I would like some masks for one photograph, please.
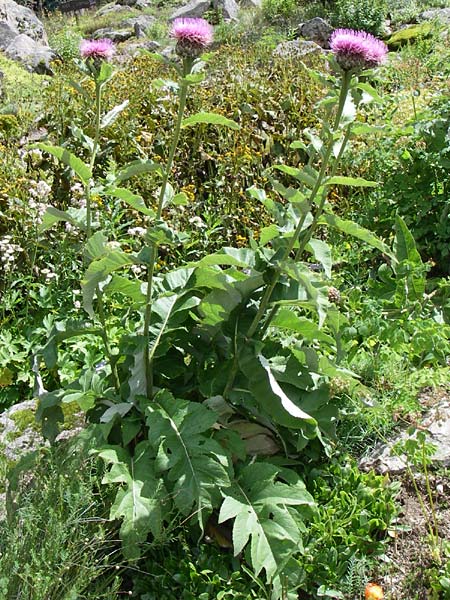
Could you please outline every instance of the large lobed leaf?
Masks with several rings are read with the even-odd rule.
[[[284,478],[283,469],[267,463],[253,463],[243,469],[238,480],[224,492],[225,498],[220,510],[219,524],[233,518],[233,538],[234,554],[239,555],[250,541],[249,556],[256,576],[264,569],[270,582],[280,573],[294,551],[302,550],[302,533],[304,529],[299,510],[291,507],[314,506],[314,501],[301,480],[291,470],[288,483],[279,480]]]
[[[122,519],[122,524],[120,532],[125,556],[130,559],[139,557],[140,553],[139,545],[145,541],[150,532],[156,538],[161,534],[164,516],[164,501],[167,497],[163,483],[154,473],[154,454],[150,445],[147,441],[137,445],[133,455],[123,448],[118,446],[110,447],[100,450],[98,454],[111,468],[105,475],[102,482],[109,483],[122,484],[118,491],[110,512],[110,519]]]
[[[149,428],[149,440],[157,453],[157,468],[166,475],[167,484],[171,489],[176,507],[185,515],[196,512],[199,524],[202,529],[205,514],[220,502],[220,489],[230,486],[231,460],[224,448],[211,437],[211,429],[216,421],[216,415],[204,406],[198,403],[177,399],[167,390],[162,390],[156,394],[153,402],[147,408],[147,424]]]

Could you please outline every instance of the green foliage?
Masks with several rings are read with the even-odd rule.
[[[93,600],[118,598],[120,579],[117,571],[110,565],[118,562],[115,547],[105,519],[105,508],[106,498],[96,491],[95,464],[80,452],[80,448],[74,447],[51,452],[44,451],[28,458],[11,473],[7,491],[10,500],[8,518],[0,520],[0,592],[3,598],[70,600],[81,597]]]
[[[387,5],[386,0],[336,0],[333,4],[333,9],[332,18],[334,26],[366,31],[374,35],[378,35],[382,32],[387,13]]]
[[[305,540],[305,557],[299,560],[299,566],[305,570],[306,581],[301,588],[315,595],[322,582],[326,582],[326,586],[345,592],[352,583],[350,577],[352,565],[367,556],[375,563],[384,552],[388,531],[397,513],[395,502],[399,489],[399,483],[390,483],[388,477],[376,475],[372,472],[362,474],[351,459],[342,457],[321,468],[311,469],[307,480],[318,508]]]
[[[262,13],[265,20],[269,23],[286,23],[294,17],[297,9],[297,0],[262,0]]]
[[[69,61],[78,58],[80,43],[83,38],[81,33],[73,29],[63,29],[49,36],[49,44],[51,47],[63,61]]]

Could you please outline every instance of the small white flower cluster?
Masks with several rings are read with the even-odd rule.
[[[127,234],[131,236],[144,236],[147,230],[146,228],[137,226],[136,227],[132,227],[127,230]]]
[[[38,200],[42,200],[47,198],[51,191],[51,187],[48,183],[43,180],[37,182],[34,180],[30,180],[30,187],[29,192],[32,197]]]
[[[12,271],[15,262],[18,254],[24,250],[20,245],[12,243],[13,236],[7,235],[0,238],[0,259],[4,272],[8,273]]]
[[[47,207],[46,200],[51,192],[51,186],[43,180],[37,182],[34,180],[30,180],[29,194],[30,196],[28,200],[28,214],[34,224],[40,223]]]
[[[77,182],[72,185],[70,189],[71,195],[71,205],[80,208],[86,208],[86,204],[85,191],[83,185],[79,182]]]
[[[46,282],[50,283],[52,280],[56,280],[59,278],[58,277],[57,273],[52,270],[48,268],[40,269],[40,273],[45,277]],[[54,269],[54,265],[50,265],[53,269]]]

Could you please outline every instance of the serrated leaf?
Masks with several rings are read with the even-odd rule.
[[[302,530],[299,525],[299,518],[294,518],[292,511],[300,512],[293,507],[314,506],[314,501],[299,478],[293,472],[289,483],[278,481],[283,470],[268,463],[254,463],[245,467],[232,487],[224,492],[225,498],[221,507],[218,520],[220,524],[234,518],[233,531],[233,540],[234,552],[236,556],[250,543],[250,560],[256,576],[264,569],[266,572],[268,581],[272,581],[281,571],[293,552],[302,548]]]
[[[120,104],[115,106],[102,117],[100,125],[101,129],[105,128],[113,124],[120,114],[129,104],[129,100],[126,100]]]
[[[55,369],[58,359],[58,345],[64,340],[83,335],[101,335],[101,329],[94,327],[89,322],[74,320],[56,321],[48,336],[46,344],[37,353],[43,357],[45,363],[48,369]]]
[[[71,168],[80,178],[83,183],[87,185],[92,177],[92,172],[89,166],[87,165],[80,159],[70,152],[65,148],[59,146],[55,146],[43,143],[37,143],[30,146],[33,148],[38,148],[54,156],[59,160]]]
[[[149,533],[158,538],[162,529],[164,514],[164,508],[163,501],[166,495],[161,479],[154,474],[154,454],[149,442],[142,442],[136,446],[132,457],[127,451],[120,447],[112,447],[98,452],[99,457],[103,459],[107,465],[111,466],[110,470],[103,478],[103,483],[119,483],[123,485],[118,491],[110,512],[110,519],[122,519],[122,525],[120,531],[125,556],[129,559],[137,559],[140,555],[139,544],[145,542]]]
[[[211,124],[215,125],[224,126],[234,130],[239,130],[240,128],[239,124],[232,120],[227,118],[222,115],[214,113],[206,112],[200,112],[198,113],[184,119],[183,118],[182,127],[186,127],[195,125],[200,124]]]
[[[196,510],[199,525],[203,530],[203,521],[206,513],[220,502],[220,488],[230,486],[231,460],[225,449],[211,437],[211,429],[216,421],[216,415],[201,404],[175,398],[168,390],[162,390],[156,394],[153,402],[147,408],[147,424],[149,428],[149,441],[157,452],[160,470],[165,473],[170,484],[175,504],[182,514],[187,515]]]

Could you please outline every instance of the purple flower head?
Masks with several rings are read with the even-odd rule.
[[[213,42],[213,28],[205,19],[199,18],[178,18],[173,21],[172,26],[170,31],[170,35],[177,40],[177,45],[176,50],[179,56],[195,58],[199,56]]]
[[[80,53],[82,58],[86,59],[91,58],[95,60],[110,60],[115,53],[115,47],[113,43],[110,39],[100,39],[98,40],[82,40],[80,47]]]
[[[330,46],[333,53],[335,54],[337,62],[344,71],[349,71],[358,72],[368,68],[376,67],[384,62],[387,54],[388,48],[383,42],[372,35],[363,31],[358,31],[347,29],[337,29],[332,34],[330,40]]]

